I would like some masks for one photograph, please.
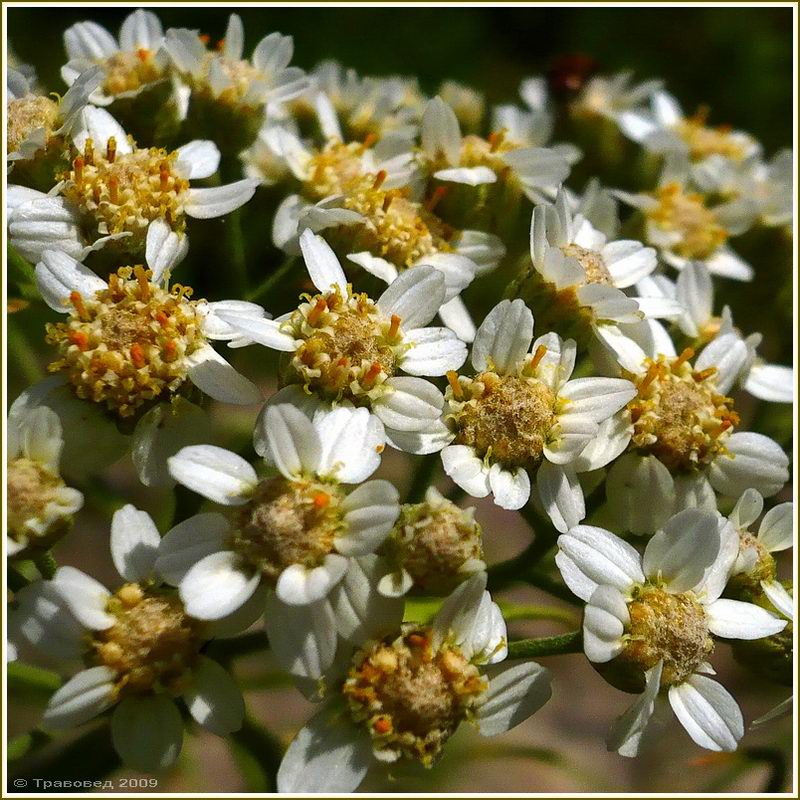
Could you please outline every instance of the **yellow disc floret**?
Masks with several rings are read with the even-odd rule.
[[[29,136],[39,129],[43,129],[45,144],[51,138],[53,130],[57,127],[57,122],[59,115],[59,104],[48,97],[33,95],[29,95],[24,97],[10,100],[7,105],[7,150],[9,154],[16,152]]]
[[[596,283],[608,285],[613,285],[613,278],[601,254],[596,251],[587,249],[575,244],[568,244],[561,248],[563,255],[576,259],[584,270],[586,283]]]
[[[742,160],[746,155],[748,150],[746,146],[747,140],[732,133],[730,126],[724,125],[712,128],[706,125],[709,111],[708,107],[701,107],[694,116],[683,119],[677,124],[675,129],[678,135],[684,142],[688,148],[691,159],[697,161],[707,158],[713,155],[719,155],[737,161]]]
[[[418,760],[429,768],[439,755],[444,744],[461,722],[472,717],[479,699],[488,686],[487,682],[456,646],[447,644],[436,650],[431,646],[431,629],[412,627],[395,639],[368,643],[356,654],[342,689],[354,721],[365,726],[371,736],[376,755],[385,760],[395,760],[401,757]]]
[[[289,481],[281,476],[261,481],[249,503],[240,510],[231,545],[241,558],[274,583],[283,570],[295,563],[311,568],[319,566],[334,548],[334,539],[343,527],[343,512],[341,506],[344,497],[338,485],[311,480]]]
[[[202,624],[186,615],[181,601],[174,595],[144,588],[132,582],[123,586],[108,602],[107,610],[116,620],[109,629],[93,633],[93,646],[96,663],[110,668],[118,674],[114,685],[118,696],[161,690],[176,694],[185,689],[203,641],[201,633]]]
[[[102,404],[121,417],[131,417],[142,405],[179,389],[188,374],[187,356],[206,344],[195,302],[190,301],[191,289],[174,284],[170,292],[149,281],[151,273],[138,266],[122,268],[110,276],[107,288],[86,296],[74,291],[70,298],[72,306],[67,322],[47,325],[47,341],[58,346],[62,357],[48,366],[51,372],[64,372],[78,397]]]
[[[726,452],[725,442],[739,421],[731,399],[719,393],[716,387],[716,371],[713,367],[702,371],[695,371],[689,363],[694,351],[688,348],[679,357],[670,359],[660,355],[656,361],[651,360],[644,376],[632,376],[639,393],[628,405],[634,427],[631,446],[647,453],[653,454],[673,472],[702,468]]]
[[[162,78],[165,70],[157,63],[154,52],[145,48],[139,48],[134,52],[120,51],[115,53],[102,62],[106,77],[102,85],[103,90],[109,95],[116,95],[128,92],[134,92]]]

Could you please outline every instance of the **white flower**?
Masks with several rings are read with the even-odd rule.
[[[130,768],[155,772],[173,764],[181,749],[184,725],[174,700],[180,696],[194,720],[217,735],[226,736],[240,728],[244,714],[244,701],[232,676],[216,662],[201,654],[201,648],[210,638],[232,634],[246,628],[254,618],[252,606],[245,613],[211,624],[192,619],[172,589],[163,587],[156,566],[161,536],[149,515],[128,504],[114,514],[111,529],[111,549],[114,563],[125,582],[115,593],[74,567],[60,567],[52,581],[28,586],[15,613],[15,627],[24,641],[52,656],[71,659],[81,655],[86,666],[51,696],[42,723],[48,729],[63,729],[81,725],[114,706],[110,729],[115,749]]]
[[[349,640],[350,647],[340,668],[325,678],[329,697],[323,709],[298,733],[285,754],[278,773],[279,792],[353,792],[375,760],[386,762],[413,758],[430,767],[462,720],[474,720],[482,736],[494,736],[515,727],[544,705],[551,695],[549,671],[530,661],[486,677],[480,668],[502,661],[506,655],[506,627],[499,609],[485,590],[485,572],[460,585],[446,601],[429,627],[397,625],[394,631],[370,626]],[[424,702],[430,697],[442,698],[440,704]]]
[[[251,60],[243,59],[244,41],[244,30],[241,19],[237,14],[231,14],[221,50],[217,52],[207,50],[206,45],[197,32],[184,28],[167,30],[164,45],[176,68],[191,89],[192,96],[206,96],[216,102],[244,108],[261,108],[268,102],[284,101],[300,95],[310,84],[301,68],[289,66],[293,55],[293,38],[274,32],[262,38],[255,48]]]
[[[68,86],[72,86],[82,73],[96,65],[100,68],[101,80],[92,92],[90,99],[94,105],[107,106],[119,99],[132,98],[167,78],[166,74],[169,61],[163,47],[163,29],[156,15],[143,9],[138,9],[124,19],[120,29],[118,40],[102,26],[92,21],[79,22],[66,29],[63,36],[68,62],[61,69],[61,75]]]
[[[172,563],[167,578],[177,586],[190,614],[201,619],[214,619],[231,613],[248,600],[262,582],[275,589],[278,600],[289,605],[310,605],[323,600],[344,576],[350,558],[375,552],[389,533],[399,513],[397,491],[386,481],[369,481],[346,495],[342,485],[364,482],[379,465],[382,439],[380,423],[364,409],[338,408],[331,411],[318,409],[311,419],[290,403],[279,402],[268,406],[255,433],[255,449],[280,475],[259,480],[251,464],[235,454],[207,444],[185,448],[168,460],[172,476],[182,484],[217,503],[237,508],[236,517],[229,523],[217,513],[213,529],[206,530],[198,543],[194,524],[165,538],[163,546]]]
[[[73,516],[83,505],[83,495],[75,489],[66,486],[59,472],[59,466],[63,444],[62,427],[58,416],[46,407],[29,408],[21,397],[9,409],[7,432],[7,518],[6,551],[8,556],[26,557],[29,548],[46,550],[69,529]]]
[[[714,637],[750,640],[769,636],[782,630],[787,623],[754,604],[720,598],[738,549],[738,538],[731,525],[714,511],[687,509],[675,515],[649,541],[642,557],[633,546],[602,528],[582,525],[559,537],[556,562],[568,587],[586,603],[583,629],[585,654],[614,685],[641,695],[612,727],[607,738],[608,748],[627,756],[635,756],[657,702],[662,704],[665,694],[674,712],[692,739],[700,746],[713,750],[734,751],[744,731],[741,711],[726,690],[706,675],[715,673],[706,660],[714,648]]]
[[[176,395],[187,380],[217,401],[251,405],[262,400],[257,386],[241,375],[211,347],[210,340],[224,340],[233,345],[249,344],[218,315],[222,312],[262,318],[264,312],[259,306],[241,301],[189,301],[186,286],[174,292],[166,288],[170,267],[185,249],[185,240],[170,231],[166,223],[155,221],[148,231],[146,254],[149,267],[121,268],[106,281],[63,252],[46,251],[36,268],[37,284],[44,300],[53,310],[67,315],[67,321],[49,326],[48,341],[58,346],[61,358],[53,364],[52,371],[61,371],[72,389],[74,405],[93,403],[123,419],[134,419],[133,456],[140,478],[146,485],[169,483],[165,459],[194,438],[200,409]],[[65,423],[66,437],[84,437],[83,446],[87,452],[98,447],[85,429],[72,430]],[[79,413],[57,408],[59,414]],[[97,371],[98,362],[105,367],[100,375]],[[173,400],[168,407],[162,401]]]
[[[597,76],[590,78],[570,106],[572,112],[581,116],[599,116],[612,121],[621,126],[628,112],[637,110],[661,87],[662,82],[658,80],[645,81],[637,84],[632,83],[633,75],[629,72],[621,72],[611,77]]]
[[[776,442],[758,433],[736,431],[739,421],[733,400],[725,395],[731,388],[740,369],[745,344],[735,336],[728,336],[720,347],[706,347],[692,365],[693,350],[689,347],[676,357],[670,338],[636,342],[632,340],[635,331],[626,328],[628,359],[625,366],[639,393],[627,406],[634,423],[628,452],[610,466],[606,486],[606,498],[616,526],[635,533],[649,533],[656,529],[676,510],[697,506],[710,509],[716,508],[715,493],[736,498],[749,488],[754,488],[767,497],[776,494],[788,480],[788,458]]]
[[[634,194],[620,191],[614,192],[620,200],[640,210],[644,216],[647,242],[658,248],[661,258],[669,265],[679,270],[692,261],[702,261],[712,274],[743,281],[753,280],[753,269],[726,244],[730,237],[743,233],[749,228],[754,217],[754,208],[751,202],[741,199],[737,199],[714,205],[706,195],[690,190],[690,163],[684,154],[670,153],[666,158],[658,187],[653,192]]]
[[[448,328],[426,327],[439,310],[446,296],[445,280],[440,271],[431,266],[420,266],[397,277],[377,301],[353,292],[333,251],[321,237],[306,229],[299,240],[310,277],[320,294],[308,299],[297,310],[272,321],[222,312],[221,317],[243,336],[265,346],[292,354],[285,381],[297,385],[327,403],[349,402],[369,409],[385,426],[388,443],[411,452],[430,452],[431,442],[412,444],[405,441],[410,433],[424,435],[438,429],[444,398],[432,383],[418,376],[439,376],[459,367],[466,357],[466,346]]]
[[[31,160],[56,142],[63,148],[64,139],[69,137],[92,93],[103,78],[100,69],[89,69],[78,76],[64,96],[58,101],[46,96],[35,93],[26,76],[10,67],[7,74],[7,160],[10,170],[16,162]],[[59,146],[53,146],[53,150],[58,150]]]
[[[470,495],[481,498],[492,492],[496,504],[508,509],[519,509],[529,500],[532,474],[535,478],[541,502],[557,529],[564,532],[584,518],[583,494],[574,470],[596,469],[618,454],[619,446],[606,423],[635,395],[635,387],[627,380],[607,378],[570,379],[575,360],[575,341],[563,341],[553,332],[533,341],[533,313],[519,300],[503,301],[490,312],[478,330],[472,350],[472,364],[477,373],[473,378],[449,373],[445,415],[454,443],[441,451],[445,472]],[[591,443],[595,451],[592,465],[581,463],[581,455]],[[621,431],[623,449],[630,434]]]
[[[705,125],[709,109],[700,109],[694,117],[686,117],[676,99],[663,89],[652,93],[650,100],[650,110],[629,110],[621,114],[618,120],[620,128],[630,139],[642,143],[647,150],[658,153],[677,151],[687,154],[692,161],[699,161],[718,154],[740,162],[760,154],[760,145],[752,136],[740,131],[733,131],[727,126],[712,128]]]
[[[512,175],[530,199],[536,200],[542,198],[542,192],[555,189],[569,175],[569,164],[566,158],[554,149],[526,146],[512,139],[505,127],[486,140],[474,135],[462,136],[457,117],[451,107],[438,96],[428,102],[422,117],[421,132],[421,158],[425,167],[436,180],[472,186],[495,183],[500,180],[508,180],[507,175]]]

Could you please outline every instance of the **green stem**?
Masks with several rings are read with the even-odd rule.
[[[61,687],[62,681],[57,673],[16,661],[7,664],[7,681],[10,689],[28,689],[48,693],[52,693]]]
[[[438,453],[434,453],[423,457],[421,461],[418,460],[414,463],[417,465],[412,477],[412,481],[406,497],[406,503],[419,503],[423,501],[426,492],[433,482],[433,479],[440,461],[440,457]]]
[[[7,574],[8,588],[12,591],[16,592],[22,589],[30,583],[30,580],[17,570],[8,566]]]
[[[9,362],[14,369],[18,370],[25,381],[30,384],[38,383],[42,378],[43,374],[36,352],[29,342],[25,333],[10,314],[8,321],[8,334],[7,339]]]
[[[288,273],[294,268],[296,261],[296,257],[289,257],[266,277],[263,281],[254,288],[245,294],[245,299],[252,302],[256,302],[268,297],[274,287],[279,284]]]
[[[240,730],[233,733],[231,737],[234,745],[234,755],[238,765],[244,776],[249,792],[271,792],[277,790],[276,778],[283,754],[283,749],[277,737],[247,716]]]
[[[20,294],[27,300],[40,300],[35,273],[34,266],[19,254],[17,250],[9,243],[7,247],[7,261],[9,277],[10,281],[14,282],[19,290]]]
[[[41,575],[44,580],[50,580],[54,577],[58,567],[58,565],[54,557],[49,550],[36,558],[34,562]]]
[[[555,636],[526,639],[510,642],[508,646],[508,658],[537,658],[554,655],[570,654],[582,652],[582,633],[579,629],[569,633]]]
[[[529,604],[518,605],[513,603],[499,601],[499,606],[506,622],[521,620],[550,620],[563,622],[573,626],[579,623],[572,611],[552,606]]]

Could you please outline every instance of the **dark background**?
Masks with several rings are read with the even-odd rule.
[[[238,8],[230,6],[218,8],[155,8],[165,27],[200,28],[215,40],[223,36],[229,13],[235,9],[242,16],[247,33],[246,54],[264,34],[275,30],[294,36],[296,51],[294,63],[308,69],[322,59],[333,58],[360,71],[375,74],[411,74],[419,76],[423,89],[432,92],[444,77],[466,82],[485,92],[490,102],[511,102],[522,77],[542,72],[554,55],[581,50],[597,59],[604,71],[635,69],[639,78],[663,77],[688,112],[707,102],[712,108],[711,123],[728,123],[750,131],[763,142],[768,153],[791,142],[791,48],[792,10],[788,8],[413,8]],[[91,18],[115,33],[132,8],[92,8],[8,8],[9,42],[22,60],[37,64],[41,79],[50,90],[64,89],[57,71],[65,60],[61,32],[76,21]]]

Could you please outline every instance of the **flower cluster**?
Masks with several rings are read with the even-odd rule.
[[[30,69],[8,69],[8,234],[27,308],[41,311],[49,377],[23,390],[8,412],[6,551],[11,575],[9,650],[16,659],[45,658],[67,677],[48,702],[41,725],[49,732],[105,717],[116,753],[133,769],[159,772],[175,762],[182,748],[185,714],[218,736],[233,735],[245,721],[245,701],[229,666],[235,642],[255,639],[320,710],[290,743],[274,779],[280,792],[354,792],[372,765],[410,761],[433,767],[462,722],[488,737],[508,731],[570,688],[528,656],[582,651],[603,678],[636,699],[610,727],[608,748],[631,757],[645,747],[653,718],[666,704],[699,747],[731,752],[746,733],[742,712],[714,675],[711,659],[723,641],[755,679],[791,685],[793,599],[775,555],[794,543],[786,441],[771,439],[753,403],[792,403],[794,372],[759,356],[762,336],[735,326],[732,285],[781,268],[744,260],[733,240],[786,236],[792,219],[791,153],[766,161],[754,136],[687,115],[658,82],[598,74],[558,92],[542,77],[522,81],[519,103],[488,109],[480,92],[449,81],[428,98],[413,79],[366,77],[328,61],[307,72],[293,64],[292,37],[271,33],[245,58],[245,30],[235,13],[216,48],[195,29],[164,29],[155,13],[137,9],[114,35],[93,21],[80,22],[64,32],[66,93],[59,100],[40,93]],[[567,637],[513,639],[496,596],[512,579],[576,599],[583,625]],[[84,502],[98,514],[113,508],[108,547],[120,580],[110,589],[75,567],[56,565],[52,546],[82,536]],[[138,498],[176,496],[172,527],[162,535],[150,515],[127,501],[101,499],[128,463]],[[517,511],[533,526],[534,542],[514,560],[489,566],[483,540],[503,537],[503,517]],[[604,156],[607,134],[656,169],[612,182]],[[186,256],[209,246],[223,217],[229,265]],[[242,219],[254,216],[250,260],[243,259]],[[580,189],[570,178],[578,164],[596,177]],[[225,423],[229,405],[242,406],[236,433]],[[550,138],[580,129],[582,148]],[[281,267],[265,267],[277,250],[287,258]],[[490,499],[477,507],[462,504],[464,496]],[[226,342],[232,364],[213,345]]]

